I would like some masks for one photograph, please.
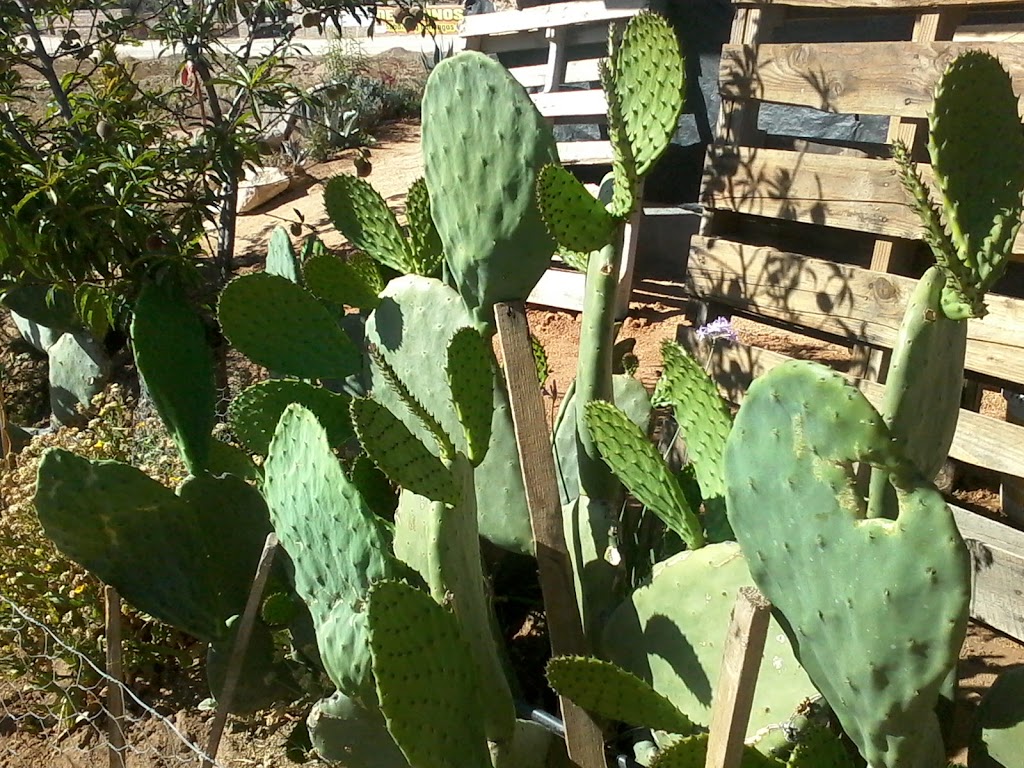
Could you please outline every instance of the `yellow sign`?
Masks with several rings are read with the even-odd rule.
[[[457,35],[459,25],[463,17],[464,9],[462,5],[429,5],[424,7],[422,17],[415,11],[400,11],[396,20],[396,9],[389,7],[377,7],[377,23],[374,30],[375,34],[421,34],[425,29],[428,35],[432,32],[439,35]]]

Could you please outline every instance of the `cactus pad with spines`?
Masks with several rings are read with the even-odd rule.
[[[855,764],[838,736],[825,726],[818,724],[811,724],[802,733],[787,762],[787,768],[855,768]]]
[[[642,12],[629,19],[620,44],[614,48],[610,65],[615,91],[620,102],[626,138],[630,144],[638,177],[644,176],[665,151],[677,129],[684,102],[686,83],[685,63],[681,53],[676,32],[665,18],[654,13]]]
[[[273,231],[269,244],[265,267],[266,273],[282,277],[300,285],[302,284],[302,275],[299,261],[293,246],[288,232],[284,227],[278,226]]]
[[[1024,735],[1024,667],[1014,667],[1001,672],[983,698],[978,708],[969,744],[968,768],[1011,768],[1019,765]]]
[[[409,246],[415,267],[415,273],[425,276],[434,276],[439,270],[444,259],[443,245],[433,221],[429,193],[424,178],[417,178],[409,188],[406,199],[406,212],[408,223]]]
[[[441,239],[452,280],[477,322],[484,326],[493,327],[492,305],[500,301],[525,300],[547,268],[555,247],[538,211],[535,189],[537,176],[544,165],[559,162],[552,131],[522,86],[499,63],[482,53],[469,51],[441,62],[430,74],[422,103],[422,143],[426,182],[432,206],[433,219]]]
[[[542,169],[537,182],[537,199],[544,221],[559,247],[573,252],[586,253],[599,250],[611,242],[616,232],[617,221],[571,172],[560,165],[547,165]]]
[[[236,348],[254,362],[281,373],[301,378],[330,378],[343,379],[362,370],[362,360],[359,350],[341,329],[332,314],[307,291],[284,278],[263,273],[255,273],[234,279],[222,292],[218,308],[218,318],[225,335]]]
[[[368,589],[373,582],[398,575],[398,565],[389,552],[389,542],[383,523],[369,510],[358,491],[345,475],[322,429],[311,412],[292,404],[284,412],[273,439],[266,465],[265,491],[273,526],[294,567],[296,592],[306,604],[313,619],[320,656],[329,677],[341,691],[368,704],[373,702],[374,692],[370,663],[365,605]]]
[[[467,450],[466,454],[473,466],[478,466],[485,458],[490,440],[494,408],[493,396],[494,386],[493,355],[490,345],[474,328],[460,328],[448,342],[446,372],[452,403],[463,429]]]
[[[333,177],[327,184],[324,193],[325,208],[336,229],[342,234],[357,248],[391,269],[404,274],[413,271],[413,265],[408,245],[396,218],[381,195],[367,182],[355,176],[344,174]]]
[[[480,711],[482,705],[480,688],[469,645],[461,634],[456,618],[428,595],[400,582],[385,581],[371,588],[368,608],[371,647],[380,705],[386,719],[389,731],[411,765],[421,768],[488,768],[490,763]]]
[[[955,58],[940,79],[929,116],[929,151],[950,235],[956,247],[960,270],[966,271],[966,284],[961,285],[963,298],[977,310],[977,305],[1005,268],[1013,241],[1020,226],[1024,188],[1024,130],[1018,112],[1018,96],[1014,94],[1010,76],[993,55],[979,51],[968,51]]]
[[[330,445],[338,448],[354,435],[349,412],[349,397],[301,381],[276,379],[259,382],[242,391],[231,403],[228,409],[228,421],[233,432],[249,451],[262,455],[266,455],[279,419],[289,404],[298,403],[312,412],[326,431]]]
[[[646,681],[696,723],[706,727],[710,722],[712,695],[718,680],[729,624],[739,588],[755,585],[736,542],[725,542],[682,553],[654,566],[651,582],[639,588],[611,614],[603,631],[601,649],[604,657]],[[795,658],[789,642],[778,623],[772,620],[760,669],[747,734],[787,720],[803,700],[817,693]]]
[[[91,461],[58,448],[45,452],[39,467],[35,506],[46,535],[69,557],[112,586],[135,607],[208,643],[227,635],[227,619],[243,610],[247,583],[251,582],[262,545],[261,535],[267,530],[265,506],[257,491],[236,477],[189,479],[180,496],[131,466],[111,461]],[[200,481],[204,490],[193,494],[188,486]],[[243,545],[254,536],[260,540],[256,549]]]
[[[955,665],[966,630],[970,592],[969,556],[944,499],[903,456],[882,419],[862,394],[839,374],[819,364],[793,360],[754,380],[739,412],[725,452],[728,516],[759,588],[786,619],[787,629],[801,662],[868,763],[876,768],[907,768],[939,765],[944,757],[935,710],[941,685]],[[899,496],[898,519],[866,518],[866,503],[855,487],[854,463],[865,462],[890,474]]]
[[[304,265],[304,277],[307,289],[316,297],[339,307],[349,306],[368,311],[373,309],[379,302],[378,296],[385,284],[375,261],[363,253],[355,252],[343,260],[327,252],[312,256]]]
[[[359,440],[369,456],[393,482],[402,487],[435,501],[453,504],[459,501],[459,491],[448,468],[386,407],[375,400],[368,398],[357,398],[352,400],[350,409],[352,422]]]
[[[686,443],[688,459],[693,468],[706,503],[711,500],[724,498],[724,478],[723,457],[726,441],[732,428],[733,418],[728,407],[707,372],[675,342],[665,341],[661,348],[663,371],[652,396],[652,406],[657,407],[671,406],[681,434]]]
[[[633,423],[625,413],[610,403],[596,401],[586,404],[585,415],[586,423],[603,459],[635,498],[651,510],[693,550],[704,545],[704,533],[679,484],[654,445],[643,431]]]
[[[136,364],[163,422],[174,441],[190,472],[198,473],[206,469],[211,447],[211,435],[216,416],[216,391],[213,354],[207,342],[202,322],[184,298],[159,285],[149,284],[143,288],[136,303],[131,327],[132,343]]]
[[[596,715],[635,727],[648,728],[686,736],[696,730],[694,724],[668,700],[640,678],[608,662],[595,658],[565,656],[552,658],[547,665],[547,679],[553,689],[579,706]]]
[[[388,732],[383,716],[376,707],[364,707],[340,691],[314,704],[307,718],[307,723],[312,745],[322,759],[331,762],[344,762],[347,768],[408,768],[408,763]]]

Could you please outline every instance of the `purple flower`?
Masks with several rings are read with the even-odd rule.
[[[707,324],[696,329],[695,334],[700,341],[704,341],[713,342],[720,339],[723,339],[729,342],[738,342],[738,336],[736,332],[732,327],[729,319],[725,317],[720,317]]]

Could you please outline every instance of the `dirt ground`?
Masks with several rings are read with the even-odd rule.
[[[261,268],[267,244],[272,228],[300,220],[308,231],[316,231],[329,247],[342,245],[342,239],[329,223],[323,204],[323,183],[337,173],[355,173],[351,155],[339,159],[306,168],[309,178],[263,208],[241,218],[238,230],[238,263],[243,270]],[[1000,669],[1024,663],[1024,646],[981,625],[973,625],[961,655],[961,707],[957,746],[963,747],[973,706]],[[398,123],[384,127],[372,152],[373,171],[369,179],[386,200],[401,214],[406,189],[422,172],[418,124]],[[574,376],[580,325],[576,313],[537,308],[529,310],[530,327],[546,348],[551,369],[549,386],[552,412]],[[620,337],[635,339],[640,379],[651,388],[660,374],[660,345],[662,340],[675,338],[678,327],[686,322],[679,307],[658,303],[633,303]],[[223,755],[226,765],[282,765],[284,728],[268,722],[249,730],[228,729]],[[739,323],[738,328],[743,340],[778,350],[842,364],[845,349],[818,344],[804,346],[785,334]],[[19,768],[59,764],[39,748],[23,750],[17,758],[6,752],[0,737],[0,768]],[[982,484],[977,488],[958,489],[959,499],[994,512],[999,508],[992,488]],[[183,731],[203,743],[209,716],[184,711],[174,717]],[[69,753],[68,764],[89,768],[107,763],[103,750]],[[988,395],[984,403],[989,412],[999,413],[999,398]],[[165,732],[142,738],[157,741],[168,738]],[[18,346],[0,339],[6,354]],[[20,347],[15,355],[31,355]],[[965,754],[961,747],[957,757],[963,762]]]

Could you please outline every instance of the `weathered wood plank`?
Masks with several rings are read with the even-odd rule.
[[[704,203],[718,209],[909,239],[922,239],[922,228],[918,215],[908,204],[907,194],[900,184],[896,164],[890,160],[745,147],[710,147],[703,180]],[[930,166],[921,163],[918,167],[926,184],[933,187],[934,181]],[[1014,244],[1014,254],[1024,253],[1024,231],[1023,227]]]
[[[531,8],[465,16],[462,23],[461,36],[466,37],[501,34],[588,23],[598,23],[626,19],[649,6],[648,0],[575,0],[570,2],[536,6]]]
[[[687,280],[689,288],[695,295],[754,314],[881,347],[893,348],[908,298],[917,284],[914,279],[773,249],[742,244],[720,238],[692,237]],[[993,294],[988,298],[989,314],[981,320],[969,320],[966,369],[1009,382],[1024,383],[1024,300]]]
[[[607,101],[603,90],[598,89],[590,90],[568,90],[534,94],[532,98],[539,112],[546,118],[558,120],[566,120],[572,118],[583,118],[582,122],[597,120],[604,121],[607,117]]]
[[[744,8],[808,7],[833,10],[854,9],[868,9],[902,11],[911,11],[921,9],[975,6],[983,4],[970,0],[732,0],[734,6]],[[1018,4],[1020,0],[984,0],[983,6],[1001,6]]]
[[[1015,425],[971,411],[961,409],[956,433],[950,451],[950,457],[969,464],[1017,477],[1024,476],[1024,427]],[[793,359],[787,355],[739,343],[716,346],[711,356],[710,373],[724,396],[734,403],[741,402],[751,381],[774,367]],[[880,407],[884,392],[884,386],[871,381],[851,378],[876,408]],[[680,341],[691,350],[699,350],[699,345],[693,332],[687,328],[680,328]],[[703,360],[707,353],[702,350],[698,354]]]
[[[573,142],[558,142],[557,149],[561,163],[566,166],[577,165],[611,165],[613,155],[610,142],[606,141],[575,141]]]
[[[931,104],[936,83],[950,61],[966,49],[983,49],[997,55],[1012,75],[1017,93],[1024,92],[1024,47],[1017,43],[943,42],[885,42],[847,43],[829,42],[809,44],[726,45],[723,49],[720,72],[720,90],[724,98],[744,100],[752,99],[805,106],[830,112],[887,115],[909,118],[925,117]]]
[[[466,48],[492,54],[526,51],[534,49],[547,49],[548,43],[545,29],[504,34],[464,36]],[[569,46],[579,46],[606,42],[608,37],[608,28],[602,25],[588,25],[567,29]],[[480,16],[489,16],[494,14],[483,14]]]
[[[588,82],[595,82],[599,80],[599,57],[567,61],[565,76],[562,82],[566,84]],[[549,64],[544,64],[523,66],[509,68],[510,73],[525,87],[542,87],[546,85],[549,68]]]

